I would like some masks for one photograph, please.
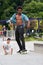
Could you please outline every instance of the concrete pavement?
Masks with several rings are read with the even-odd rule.
[[[34,47],[31,44],[26,42],[26,47],[28,50],[29,51],[28,54],[22,55],[22,54],[18,54],[17,51],[19,49],[17,43],[13,41],[12,43],[14,44],[13,46],[14,46],[14,52],[13,52],[13,55],[7,55],[7,56],[3,54],[2,54],[3,52],[2,52],[4,50],[2,48],[3,43],[2,43],[3,42],[2,39],[0,39],[0,65],[43,65],[43,54],[42,53],[37,53],[33,51],[34,49]],[[28,47],[29,45],[31,45],[30,48],[28,49]],[[31,50],[31,49],[33,49],[32,51],[29,51],[29,49]],[[28,46],[27,44],[29,44]],[[32,48],[31,48],[32,47]],[[43,52],[43,51],[42,52]]]

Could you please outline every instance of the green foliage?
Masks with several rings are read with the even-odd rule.
[[[43,32],[43,20],[41,20],[39,26],[40,24],[40,28]]]
[[[12,1],[14,0],[1,0],[0,3],[0,19],[9,19],[15,11],[16,6],[15,2]]]
[[[38,28],[38,20],[32,20],[31,23],[31,28],[33,28],[35,30],[39,29]]]
[[[1,19],[9,19],[11,17],[9,16],[13,16],[12,15],[15,11],[13,7],[8,7],[10,8],[5,9],[3,15],[2,13]]]
[[[23,12],[27,14],[28,17],[33,17],[31,18],[35,17],[34,18],[40,17],[43,18],[43,0],[0,0],[0,20],[3,19],[9,19],[13,14],[14,13],[16,12],[16,8],[18,5],[22,5],[23,7]]]
[[[34,1],[30,2],[28,5],[28,3],[24,3],[23,6],[23,11],[26,12],[29,17],[36,17],[34,18],[38,17],[41,18],[39,17],[43,18],[43,3],[39,2],[38,3]]]

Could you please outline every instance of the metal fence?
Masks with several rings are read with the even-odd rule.
[[[15,31],[13,30],[7,30],[6,37],[6,39],[9,38],[13,39],[11,40],[15,39]],[[4,38],[3,37],[3,31],[0,31],[0,37]]]
[[[12,39],[12,40],[15,39],[15,31],[13,30],[7,30],[6,36],[8,39],[8,37]]]

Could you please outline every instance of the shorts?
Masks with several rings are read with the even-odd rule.
[[[6,38],[6,32],[3,32],[3,34]]]

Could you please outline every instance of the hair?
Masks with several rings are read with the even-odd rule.
[[[9,37],[7,40],[11,40]]]
[[[18,6],[17,9],[18,11],[18,9],[22,9],[22,6]]]

